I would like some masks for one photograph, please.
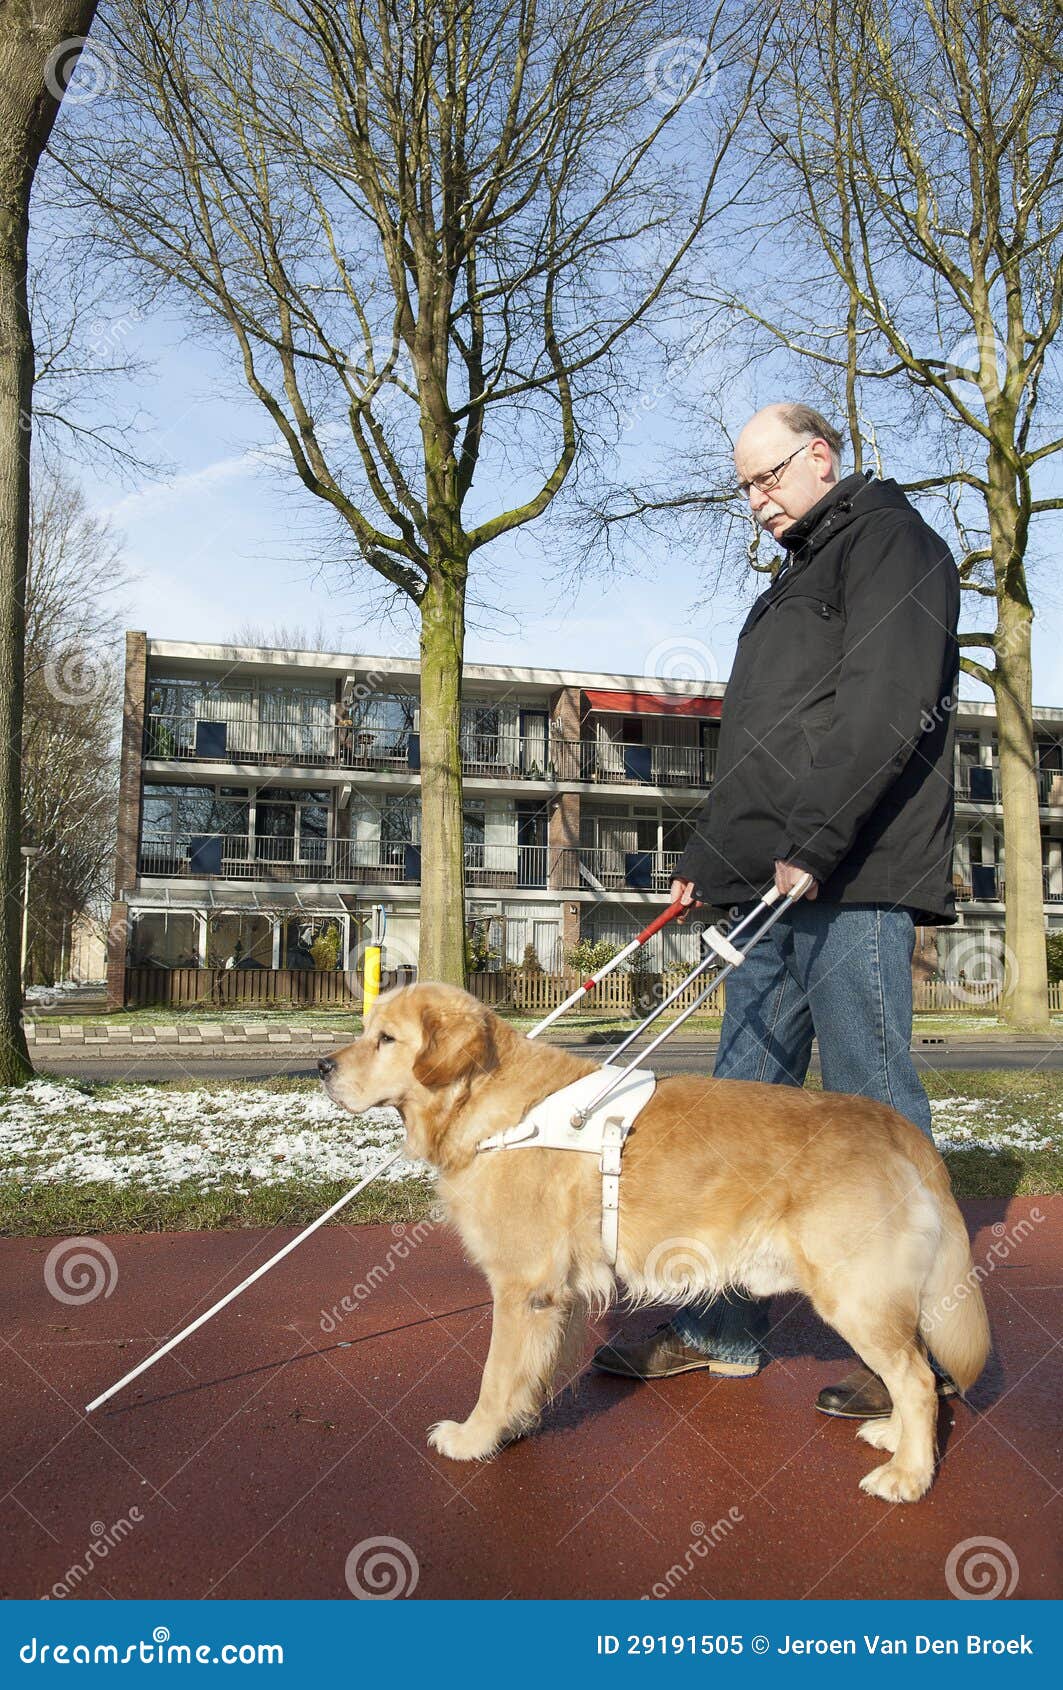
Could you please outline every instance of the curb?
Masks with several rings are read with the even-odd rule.
[[[96,1027],[27,1022],[24,1027],[28,1046],[38,1051],[69,1052],[87,1056],[149,1048],[166,1051],[195,1050],[217,1053],[242,1049],[261,1054],[310,1053],[348,1043],[354,1035],[349,1028],[310,1028],[275,1025],[194,1023],[180,1026],[124,1024]],[[943,1051],[1000,1046],[1001,1050],[1039,1052],[1063,1046],[1063,1028],[1058,1035],[1012,1035],[997,1033],[913,1034],[912,1051]],[[572,1025],[565,1029],[552,1029],[548,1042],[553,1045],[605,1052],[631,1029],[610,1031],[582,1029]],[[719,1030],[700,1032],[677,1031],[672,1040],[678,1047],[714,1050],[719,1042]]]

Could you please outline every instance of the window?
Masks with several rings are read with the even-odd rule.
[[[230,751],[244,747],[252,730],[253,718],[253,693],[250,686],[235,686],[198,678],[158,677],[149,684],[146,729],[146,756],[190,755],[194,750],[196,721],[225,722],[228,727],[228,746]]]
[[[341,924],[331,917],[300,917],[287,918],[281,926],[281,966],[288,969],[311,970],[333,970],[343,968],[343,934]]]
[[[259,790],[256,803],[255,832],[255,860],[267,862],[323,862],[327,860],[331,806],[330,794],[325,790],[276,787],[266,787]]]
[[[207,966],[212,968],[237,969],[245,971],[272,967],[273,946],[272,923],[266,915],[235,912],[214,912],[208,918]]]
[[[334,748],[334,696],[331,689],[292,686],[284,687],[272,686],[260,694],[261,750],[268,754],[313,760],[331,755]]]
[[[382,867],[402,867],[406,858],[406,847],[420,843],[420,806],[417,798],[409,795],[390,799],[380,809],[380,863]]]
[[[195,968],[199,966],[199,917],[192,913],[144,912],[133,916],[131,940],[131,964],[135,967]]]
[[[245,789],[209,786],[146,784],[144,788],[142,834],[142,841],[182,843],[192,834],[218,834],[228,837],[248,834],[249,810]]]
[[[355,744],[364,754],[405,758],[408,752],[408,737],[416,729],[417,699],[402,695],[383,695],[369,698],[352,704],[351,711],[355,732]]]

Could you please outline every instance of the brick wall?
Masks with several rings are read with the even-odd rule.
[[[125,994],[125,968],[128,928],[128,895],[137,885],[142,799],[142,768],[147,686],[147,638],[143,631],[127,631],[120,776],[119,782],[114,903],[108,933],[107,977],[108,1008],[122,1008]]]

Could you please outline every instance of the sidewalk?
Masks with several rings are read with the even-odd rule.
[[[754,1380],[714,1379],[701,1371],[649,1386],[588,1374],[578,1396],[558,1399],[539,1430],[483,1465],[452,1464],[426,1447],[426,1428],[438,1418],[465,1418],[475,1399],[491,1326],[484,1281],[441,1227],[327,1227],[148,1374],[86,1421],[81,1408],[291,1236],[285,1229],[121,1236],[96,1241],[102,1271],[94,1299],[50,1295],[61,1240],[0,1239],[0,1452],[7,1496],[0,1504],[0,1596],[37,1598],[53,1593],[102,1598],[350,1598],[344,1570],[353,1549],[384,1538],[419,1572],[414,1598],[941,1598],[957,1594],[967,1556],[983,1581],[998,1562],[1009,1596],[1042,1599],[1060,1595],[1058,1415],[1062,1197],[966,1202],[996,1349],[969,1402],[942,1405],[939,1432],[944,1458],[934,1487],[920,1504],[890,1507],[861,1493],[857,1482],[881,1457],[854,1438],[854,1425],[815,1414],[814,1394],[850,1365],[843,1344],[798,1298],[776,1298],[771,1361]],[[623,1322],[625,1331],[649,1330],[661,1313],[651,1309]],[[87,1552],[106,1540],[105,1559]]]
[[[174,1048],[189,1046],[231,1050],[244,1048],[310,1051],[333,1049],[357,1036],[350,1025],[330,1028],[319,1024],[235,1022],[142,1023],[91,1026],[27,1020],[25,1027],[29,1052],[76,1050],[79,1055],[108,1054],[119,1048],[135,1047]],[[999,1026],[976,1030],[921,1032],[917,1022],[911,1048],[975,1048],[989,1040],[1006,1044],[1009,1049],[1036,1051],[1058,1048],[1063,1041],[1063,1026],[1057,1033],[1041,1036],[1014,1034]],[[547,1034],[549,1043],[566,1046],[601,1046],[605,1051],[619,1041],[633,1024],[606,1030],[598,1018],[585,1028],[573,1017],[567,1023],[555,1025]],[[679,1045],[714,1051],[720,1039],[716,1028],[690,1030],[683,1027],[670,1036]]]

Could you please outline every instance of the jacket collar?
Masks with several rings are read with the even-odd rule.
[[[814,550],[838,524],[839,519],[846,519],[851,512],[857,495],[865,489],[873,478],[873,471],[851,474],[837,482],[820,501],[779,536],[778,542],[790,555],[787,562],[794,565],[799,559],[799,555],[807,547],[809,551]]]

